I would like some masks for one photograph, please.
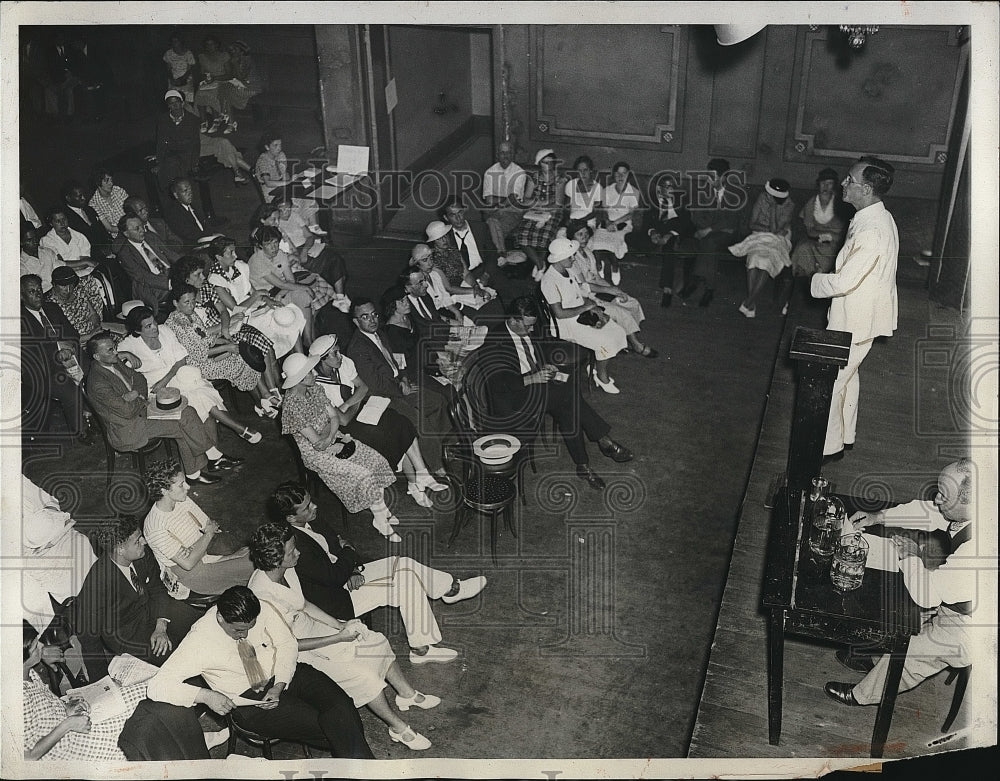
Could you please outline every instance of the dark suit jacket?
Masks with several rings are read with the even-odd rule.
[[[344,587],[360,560],[354,548],[343,548],[335,534],[314,523],[310,527],[325,538],[332,554],[337,557],[337,562],[332,562],[319,543],[298,527],[292,527],[300,557],[295,567],[305,598],[333,617],[344,620],[356,617],[349,591]]]
[[[133,389],[139,392],[139,398],[129,402],[122,399],[128,389],[122,381],[98,362],[94,360],[86,377],[86,387],[91,403],[105,425],[109,440],[114,448],[120,451],[134,451],[144,446],[149,440],[146,424],[148,385],[144,377],[121,362],[116,367],[130,382]]]
[[[113,254],[113,240],[110,234],[103,224],[93,208],[87,204],[80,208],[87,216],[90,221],[89,226],[73,208],[66,204],[65,211],[69,227],[85,236],[91,244],[92,254],[95,260],[103,258]]]
[[[162,219],[151,217],[146,226],[145,234],[146,240],[161,257],[166,257],[168,263],[172,263],[183,252],[183,244],[179,238],[172,233]],[[121,232],[112,244],[116,256],[128,239]]]
[[[62,404],[71,404],[68,414],[75,420],[79,407],[79,388],[66,374],[62,366],[55,357],[60,341],[67,342],[80,361],[79,334],[55,303],[44,301],[41,309],[51,322],[56,332],[56,337],[47,336],[44,327],[27,309],[22,303],[20,307],[22,406],[22,425],[25,430],[33,432],[44,430],[49,414],[51,399],[56,396]]]
[[[468,393],[473,394],[477,409],[487,412],[478,423],[484,430],[514,432],[535,431],[545,409],[547,401],[547,386],[539,384],[525,385],[514,342],[507,329],[505,321],[490,327],[485,343],[474,353],[475,358],[468,367],[465,383]],[[539,340],[530,338],[537,361],[541,364],[547,361],[542,345]]]
[[[159,567],[151,550],[147,549],[144,557],[132,562],[144,593],[137,593],[129,580],[107,555],[102,555],[90,570],[73,605],[75,630],[80,641],[91,680],[97,680],[107,672],[107,651],[114,655],[126,652],[151,662],[149,650],[150,638],[159,617],[170,617],[170,598],[161,582]]]
[[[158,178],[162,189],[167,190],[174,179],[187,176],[199,165],[200,151],[200,117],[185,110],[182,121],[178,124],[174,123],[168,112],[164,112],[157,117],[155,133],[156,137],[156,155],[158,163]]]
[[[154,316],[158,311],[159,307],[166,299],[169,293],[169,282],[167,273],[154,274],[139,251],[131,242],[126,240],[119,251],[117,257],[118,261],[132,283],[133,293],[153,310]],[[178,256],[161,245],[157,246],[150,240],[151,234],[146,238],[151,248],[168,264]]]
[[[201,237],[209,234],[209,228],[207,220],[202,212],[196,205],[191,205],[203,227],[199,228],[197,223],[188,211],[184,208],[174,199],[171,197],[164,200],[162,205],[165,220],[170,231],[180,238],[183,243],[181,251],[186,252],[193,248]]]
[[[431,314],[430,318],[425,317],[411,299],[410,320],[420,338],[429,338],[442,341],[442,343],[447,341],[451,323],[440,314],[428,293],[419,298],[421,303]]]
[[[369,388],[371,393],[393,399],[400,399],[404,398],[398,377],[393,377],[393,369],[377,346],[358,329],[351,339],[346,350],[347,354],[355,363],[359,375]],[[391,351],[390,344],[385,334],[380,331],[379,335],[384,345]]]
[[[474,276],[479,276],[482,272],[487,270],[486,267],[490,258],[495,255],[495,250],[493,246],[487,226],[482,222],[478,222],[468,221],[467,223],[475,239],[476,244],[484,264],[471,270]],[[457,236],[453,230],[447,234],[452,245],[461,250]],[[468,258],[466,258],[466,265],[468,265]]]

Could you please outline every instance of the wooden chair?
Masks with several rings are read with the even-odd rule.
[[[265,759],[273,760],[272,746],[282,740],[261,735],[240,724],[235,715],[236,711],[232,711],[226,715],[226,722],[230,732],[227,747],[227,755],[235,753],[237,739],[241,740],[248,745],[260,749]],[[311,758],[310,747],[305,743],[299,743],[303,750],[305,759]]]
[[[168,459],[174,457],[180,462],[179,448],[173,439],[162,437],[151,438],[146,445],[135,451],[118,451],[112,445],[108,437],[106,425],[101,417],[97,412],[85,390],[81,384],[81,395],[84,403],[91,412],[96,426],[105,445],[107,464],[107,485],[109,489],[116,469],[117,456],[122,453],[126,453],[131,456],[133,468],[141,477],[145,472],[146,458],[162,446]]]
[[[464,394],[459,394],[448,408],[459,442],[445,447],[444,458],[448,471],[449,482],[457,483],[456,488],[461,493],[461,501],[457,503],[453,526],[448,542],[449,548],[473,514],[489,514],[491,524],[491,552],[493,563],[497,563],[496,544],[499,531],[497,518],[501,519],[512,536],[516,537],[510,510],[518,492],[513,480],[504,474],[492,473],[473,453],[474,433],[470,429],[462,407],[466,404]],[[516,461],[512,465],[517,468]]]

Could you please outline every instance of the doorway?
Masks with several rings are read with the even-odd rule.
[[[366,25],[365,30],[367,79],[371,122],[372,164],[380,194],[375,233],[383,237],[416,240],[423,238],[425,226],[437,217],[448,197],[465,188],[473,188],[494,159],[493,148],[495,77],[493,29],[489,27]]]

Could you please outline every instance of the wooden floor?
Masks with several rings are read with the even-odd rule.
[[[838,665],[831,646],[789,639],[785,650],[783,728],[779,746],[768,745],[766,623],[760,602],[770,512],[763,504],[773,481],[785,468],[795,389],[793,369],[786,357],[796,323],[822,328],[819,312],[798,310],[789,317],[774,377],[733,550],[733,554],[688,757],[867,757],[876,708],[848,708],[829,699],[822,690],[826,680],[859,681],[861,676]],[[931,304],[913,268],[901,257],[899,329],[891,340],[879,339],[863,366],[858,437],[855,448],[841,461],[823,469],[837,490],[857,495],[867,488],[900,502],[925,493],[944,464],[969,451],[967,401],[954,395],[961,392],[961,355],[956,355],[955,340],[968,326],[957,312]],[[927,744],[942,735],[939,731],[951,701],[951,687],[944,687],[944,675],[939,675],[898,698],[885,752],[886,759],[975,746],[962,738],[931,750]],[[963,728],[969,708],[965,706],[953,730]]]

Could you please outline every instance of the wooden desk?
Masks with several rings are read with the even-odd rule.
[[[807,492],[785,488],[778,492],[767,550],[762,604],[769,614],[768,663],[769,744],[778,745],[781,729],[784,638],[786,634],[816,638],[851,645],[882,649],[891,655],[887,676],[873,731],[871,757],[882,757],[910,637],[920,631],[920,611],[907,592],[901,573],[866,569],[862,586],[854,591],[843,594],[835,590],[830,579],[830,560],[820,560],[812,554],[808,545],[811,506]],[[850,498],[841,496],[850,515],[857,503]]]

